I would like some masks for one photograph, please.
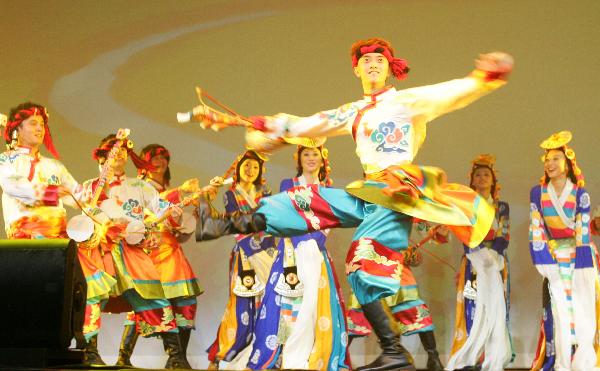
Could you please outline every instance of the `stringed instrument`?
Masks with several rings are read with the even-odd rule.
[[[109,152],[105,161],[102,166],[96,187],[89,203],[82,208],[83,214],[75,216],[69,220],[66,231],[68,236],[75,241],[79,243],[87,242],[88,248],[94,248],[97,244],[102,234],[101,231],[110,220],[111,216],[104,212],[102,207],[98,208],[98,201],[106,184],[108,176],[112,165],[118,152],[129,135],[131,130],[125,128],[120,128],[115,136],[117,140]]]
[[[147,236],[148,234],[158,232],[158,227],[171,216],[174,207],[183,208],[191,204],[206,193],[201,191],[200,191],[192,194],[184,198],[184,199],[167,210],[162,216],[155,220],[151,221],[140,221],[136,220],[129,223],[126,229],[126,235],[125,239],[128,244],[132,245],[136,245],[143,241]],[[191,214],[183,213],[181,225],[176,229],[182,233],[192,233],[196,227],[196,220]]]

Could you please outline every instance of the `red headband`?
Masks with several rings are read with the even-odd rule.
[[[57,151],[54,146],[48,124],[48,116],[47,112],[45,108],[41,109],[35,106],[28,109],[24,109],[17,112],[14,116],[14,121],[8,121],[4,133],[4,137],[7,143],[10,143],[12,139],[11,136],[12,132],[25,120],[30,117],[35,115],[39,115],[43,118],[44,122],[44,127],[45,131],[44,135],[43,142],[45,146],[52,155],[57,159],[60,157]]]
[[[166,148],[162,147],[156,147],[144,153],[144,160],[149,163],[153,156],[154,157],[159,155],[163,155],[168,160],[166,161],[170,161],[170,153]]]
[[[402,80],[406,78],[409,71],[408,62],[404,59],[398,58],[394,58],[390,50],[386,47],[379,44],[373,44],[368,46],[363,46],[359,48],[360,57],[357,56],[358,53],[355,53],[352,57],[352,66],[355,67],[358,65],[358,61],[364,54],[373,53],[379,53],[386,57],[389,63],[392,73],[398,80]]]

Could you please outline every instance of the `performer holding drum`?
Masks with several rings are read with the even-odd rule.
[[[154,236],[157,237],[157,246],[149,251],[149,256],[159,273],[165,296],[171,303],[179,331],[179,335],[183,354],[185,355],[191,334],[191,330],[195,328],[195,320],[197,304],[196,296],[202,293],[192,268],[183,251],[180,241],[188,237],[195,230],[196,220],[191,213],[184,212],[182,216],[182,225],[175,233],[164,224],[159,224]],[[175,204],[191,202],[201,195],[198,179],[191,179],[185,182],[179,187],[169,189],[171,177],[171,172],[169,167],[170,153],[165,147],[159,144],[150,144],[143,148],[140,153],[141,158],[152,165],[153,169],[149,170],[142,169],[138,170],[138,178],[145,180],[159,192],[161,197]],[[117,365],[131,365],[130,358],[136,343],[138,336],[136,329],[135,312],[129,312],[126,320],[118,357]]]
[[[48,124],[49,116],[44,106],[30,102],[25,102],[11,109],[9,116],[1,119],[4,128],[3,133],[7,144],[8,150],[0,154],[0,185],[3,191],[2,200],[2,207],[7,236],[11,239],[53,238],[65,238],[66,212],[63,206],[66,194],[79,192],[80,188],[78,184],[60,161],[58,153],[54,147]],[[43,144],[55,159],[42,156],[39,150]]]
[[[48,126],[49,116],[44,106],[30,102],[25,102],[12,109],[4,124],[4,136],[9,150],[0,155],[0,185],[3,191],[2,206],[7,236],[13,239],[67,238],[66,211],[63,206],[63,202],[74,206],[75,200],[67,195],[81,196],[81,187],[58,159],[58,153],[54,147]],[[86,341],[84,362],[89,365],[100,365],[104,364],[98,354],[96,344],[97,326],[100,312],[98,304],[102,299],[106,299],[112,287],[116,282],[113,277],[105,273],[102,259],[98,250],[83,248],[81,244],[78,253],[78,258],[87,283],[87,296],[84,327],[83,331]],[[39,153],[42,143],[56,159],[47,158]]]
[[[111,222],[102,225],[98,238],[100,249],[106,271],[116,278],[117,282],[111,295],[122,295],[134,310],[138,332],[145,337],[158,336],[162,338],[166,352],[169,356],[165,368],[190,368],[180,342],[175,314],[161,283],[161,275],[149,255],[152,249],[158,248],[157,240],[152,238],[145,239],[144,211],[148,210],[164,221],[165,228],[174,231],[180,226],[182,212],[181,208],[161,199],[157,191],[145,181],[135,178],[126,177],[124,171],[127,160],[129,156],[138,168],[152,169],[150,165],[138,157],[132,150],[133,144],[120,132],[118,138],[113,134],[104,138],[94,153],[94,157],[102,167],[101,177],[86,181],[83,185],[83,199],[89,202],[97,199],[103,213]],[[107,301],[101,300],[96,305],[95,312],[99,314],[100,308]],[[100,219],[96,212],[93,218]]]

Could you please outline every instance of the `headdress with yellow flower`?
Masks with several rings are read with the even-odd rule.
[[[473,183],[473,179],[475,171],[480,168],[486,168],[490,170],[492,174],[493,181],[491,191],[491,195],[494,201],[498,201],[500,186],[498,182],[497,171],[495,165],[496,159],[494,155],[488,154],[479,154],[476,158],[472,160],[472,166],[469,174],[470,182],[470,187],[475,190]]]
[[[577,166],[575,151],[567,145],[572,140],[572,133],[569,131],[560,131],[562,132],[555,133],[541,143],[540,147],[544,149],[546,153],[540,158],[544,162],[547,155],[550,150],[559,150],[564,153],[567,161],[570,165],[570,170],[573,171],[567,174],[576,185],[580,187],[584,187],[585,181],[581,169]],[[541,180],[541,184],[546,184],[550,181],[548,177],[545,173]]]

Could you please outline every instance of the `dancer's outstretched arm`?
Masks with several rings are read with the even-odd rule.
[[[513,58],[509,55],[500,51],[481,55],[475,62],[475,70],[466,77],[432,85],[413,88],[398,91],[394,98],[397,103],[406,107],[413,123],[417,128],[418,143],[424,140],[424,125],[439,116],[464,107],[487,94],[505,85],[507,79],[513,68]],[[253,117],[253,127],[246,136],[247,146],[259,151],[271,152],[292,138],[303,137],[309,138],[351,134],[353,123],[360,118],[364,110],[370,108],[368,100],[361,100],[352,103],[346,104],[336,109],[320,112],[308,117],[300,117],[283,113],[272,116]]]
[[[505,85],[513,67],[513,60],[510,55],[500,52],[482,54],[475,62],[475,69],[465,78],[456,79],[436,84],[402,90],[397,97],[398,101],[407,105],[413,115],[413,122],[417,124],[429,122],[442,115],[465,107],[480,98]]]
[[[202,123],[202,128],[210,128],[217,131],[229,126],[248,126],[247,144],[255,150],[268,152],[285,143],[286,139],[302,137],[310,138],[352,134],[352,124],[366,106],[363,100],[343,105],[337,109],[322,111],[307,117],[302,117],[281,113],[271,116],[259,116],[246,121],[229,115],[218,113],[204,105],[194,108],[194,118]],[[467,77],[442,83],[399,91],[396,97],[398,103],[406,105],[409,110],[414,124],[424,124],[443,114],[462,108],[491,91],[495,90],[504,84],[513,67],[513,58],[505,53],[496,52],[480,55],[475,64],[476,69]]]

